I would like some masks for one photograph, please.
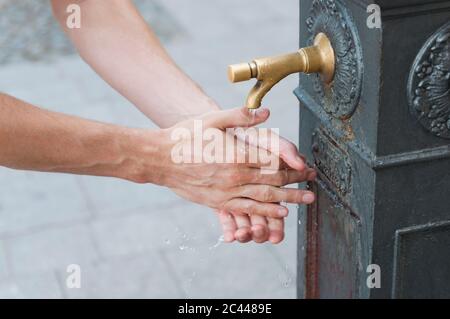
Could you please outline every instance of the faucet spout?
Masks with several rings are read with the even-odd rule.
[[[299,51],[294,53],[272,57],[257,59],[253,61],[254,67],[253,73],[258,81],[256,84],[251,90],[248,96],[246,104],[247,108],[252,109],[256,109],[260,107],[263,99],[268,92],[277,84],[290,74],[307,71],[308,64],[302,51]]]
[[[256,109],[260,107],[263,99],[268,92],[278,83],[286,77],[291,74],[302,72],[305,73],[321,73],[324,81],[329,83],[333,80],[335,68],[335,58],[333,49],[331,43],[324,33],[319,33],[315,40],[314,46],[303,48],[296,52],[278,56],[256,59],[250,63],[245,63],[229,66],[228,71],[229,80],[234,83],[245,81],[255,78],[258,80],[256,84],[251,90],[247,98],[246,107],[250,109]]]
[[[251,90],[247,98],[246,105],[247,109],[255,109],[259,108],[262,104],[262,101],[264,97],[281,79],[276,82],[274,81],[262,80],[258,80],[254,87]]]

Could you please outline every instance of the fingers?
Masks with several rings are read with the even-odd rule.
[[[258,125],[265,122],[269,118],[270,114],[269,110],[265,109],[259,109],[252,113],[249,109],[245,108],[236,108],[234,109],[226,110],[210,113],[212,114],[206,114],[203,118],[207,127],[213,127],[218,128],[223,130],[227,128],[244,127],[250,127]]]
[[[285,234],[284,233],[284,219],[282,218],[267,218],[268,222],[269,236],[269,241],[273,244],[278,244],[282,242],[284,238]]]
[[[261,155],[260,149],[268,150],[268,155],[264,154],[264,163],[260,160],[254,164],[258,167],[264,167],[269,163],[273,169],[272,164],[278,162],[284,162],[292,169],[301,171],[307,168],[306,162],[303,156],[299,154],[297,147],[292,143],[281,137],[271,130],[270,134],[266,134],[261,137],[258,133],[254,138],[247,136],[246,132],[241,132],[245,137],[236,136],[245,144],[249,144],[245,149],[251,151],[255,154]],[[218,128],[223,130],[227,128],[248,127],[252,127],[265,122],[271,114],[268,109],[258,109],[253,113],[246,108],[235,108],[237,109],[226,110],[205,115],[204,118],[206,126]]]
[[[251,215],[250,217],[252,236],[253,241],[257,243],[262,243],[266,242],[269,238],[269,230],[267,220],[266,218],[261,216],[255,215]]]
[[[238,188],[238,192],[240,196],[252,199],[259,202],[266,203],[276,203],[283,202],[287,203],[304,204],[308,205],[313,203],[315,201],[315,197],[314,193],[304,190],[284,188],[280,188],[272,186],[262,185],[246,185]]]
[[[317,175],[314,169],[307,169],[302,171],[290,170],[287,169],[270,172],[263,172],[259,169],[251,169],[246,171],[242,171],[242,178],[241,180],[242,184],[259,184],[275,186],[279,186],[279,187],[298,183],[302,183],[306,181],[313,181],[316,179]]]
[[[222,228],[224,236],[224,241],[227,243],[231,243],[236,239],[242,243],[246,243],[252,240],[258,243],[263,243],[269,240],[269,230],[267,220],[266,218],[256,215],[252,216],[248,216],[240,214],[230,213],[222,210],[217,212]]]
[[[283,138],[279,138],[279,155],[286,164],[293,169],[301,171],[307,168],[306,162],[303,156],[299,154],[297,147],[292,143],[288,141]]]
[[[283,161],[281,160],[279,156],[266,150],[247,142],[237,139],[235,151],[235,156],[236,162],[242,164],[247,164],[244,166],[255,168],[263,168],[269,170],[278,170],[281,166]],[[238,130],[235,132],[239,132]]]
[[[220,215],[222,226],[231,223],[232,227],[223,227],[224,233],[228,233],[232,229],[236,229],[232,236],[235,238],[241,243],[249,243],[252,239],[257,243],[262,243],[269,241],[274,244],[280,243],[284,238],[284,218],[266,218],[255,215],[249,217],[241,214],[233,213],[229,213],[221,210],[218,214]],[[226,243],[231,241],[225,239]]]
[[[237,229],[237,226],[234,217],[228,212],[221,210],[217,212],[222,228],[224,236],[224,241],[228,243],[229,243],[233,242],[236,238],[235,237],[235,233]]]
[[[287,166],[295,170],[301,171],[307,168],[305,159],[303,155],[299,154],[297,147],[292,143],[285,139],[281,137],[276,133],[272,129],[269,134],[257,134],[254,136],[245,132],[239,131],[235,132],[236,135],[240,140],[245,141],[254,146],[262,148],[268,151],[276,156],[280,157]]]
[[[237,227],[238,228],[235,234],[235,238],[241,243],[246,243],[252,240],[252,233],[250,220],[248,216],[246,215],[240,214],[234,213],[236,214],[233,214]]]
[[[251,199],[245,198],[233,198],[224,205],[223,209],[229,211],[235,212],[240,214],[249,215],[257,215],[265,217],[276,217],[278,218],[287,217],[288,213],[287,208],[277,204],[271,203],[262,203]]]

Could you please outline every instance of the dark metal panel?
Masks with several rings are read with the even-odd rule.
[[[307,246],[304,262],[305,266],[305,297],[308,299],[316,299],[320,297],[319,286],[319,260],[318,256],[319,248],[319,207],[318,205],[319,201],[316,201],[314,204],[309,206],[307,210],[306,236]],[[318,188],[316,183],[312,183],[308,188],[316,194],[318,193]]]
[[[351,170],[352,169],[348,154],[340,148],[338,142],[334,140],[323,131],[319,129],[313,133],[313,143],[312,147],[314,159],[314,164],[318,171],[322,173],[324,177],[341,196],[346,196],[352,189]]]
[[[448,263],[450,259],[450,221],[438,222],[402,229],[396,232],[394,261],[393,298],[450,298],[450,267]]]
[[[448,22],[428,39],[418,54],[410,72],[407,89],[410,111],[424,129],[432,134],[441,138],[450,139],[450,22]]]
[[[372,232],[371,224],[374,201],[375,176],[372,168],[376,134],[379,73],[379,48],[375,47],[367,53],[363,52],[362,56],[364,67],[361,99],[351,117],[346,120],[338,119],[323,106],[324,100],[318,96],[311,77],[302,76],[296,94],[301,102],[300,121],[300,148],[307,157],[310,164],[317,166],[322,182],[333,195],[327,197],[323,191],[317,190],[320,195],[317,219],[326,208],[330,212],[318,225],[323,225],[314,231],[314,210],[308,212],[308,245],[306,267],[299,266],[299,279],[306,275],[308,297],[369,297],[369,291],[365,285],[365,272],[361,271],[370,263],[370,256]],[[345,1],[347,13],[352,16],[350,28],[355,30],[366,29],[366,10],[357,3],[349,4]],[[312,1],[302,1],[300,13],[301,45],[306,44],[311,35],[303,23],[309,18]],[[346,225],[352,229],[358,228],[358,240],[353,239],[348,241],[339,236],[331,238],[331,225],[337,225],[337,229],[344,230]],[[372,43],[379,43],[380,30],[375,30],[360,40],[362,49]],[[345,269],[340,279],[333,278],[329,269]],[[368,69],[375,77],[371,79],[365,75]],[[320,254],[319,241],[324,249],[324,255]],[[299,265],[305,265],[305,259],[299,259]],[[314,258],[315,253],[317,257],[317,263],[310,263]],[[358,216],[357,222],[347,216]],[[343,207],[351,207],[351,210],[339,210]],[[351,249],[348,245],[355,245]]]
[[[428,5],[428,6],[433,5],[439,4],[447,2],[447,0],[394,0],[396,1],[390,0],[377,0],[375,1],[369,0],[368,2],[376,3],[385,10],[389,9],[393,9],[405,7],[421,6]],[[355,0],[358,1],[362,1],[360,0]]]
[[[448,192],[450,188],[450,142],[425,128],[423,124],[433,126],[432,120],[420,122],[410,110],[408,98],[408,79],[412,73],[424,80],[434,72],[432,85],[423,84],[438,95],[439,107],[446,106],[446,87],[450,82],[438,82],[449,72],[450,56],[448,49],[442,42],[448,39],[437,31],[450,20],[450,1],[416,1],[408,3],[402,0],[378,1],[382,5],[383,26],[381,30],[366,28],[368,1],[313,0],[314,2],[339,2],[345,5],[346,14],[352,17],[349,26],[358,32],[364,70],[360,99],[353,114],[348,117],[336,117],[335,107],[316,89],[314,77],[300,76],[300,86],[294,91],[301,104],[300,119],[300,147],[311,165],[315,165],[320,174],[319,183],[313,189],[317,194],[319,203],[309,208],[305,221],[305,209],[301,210],[299,231],[308,242],[307,250],[299,255],[299,291],[307,291],[307,297],[353,297],[372,298],[449,296],[450,286],[442,283],[448,281],[450,236],[447,226],[423,230],[424,225],[438,225],[450,219]],[[311,14],[312,0],[301,0],[300,5],[300,44],[304,47],[312,36],[306,22]],[[378,264],[381,268],[381,288],[370,290],[366,285],[367,274],[363,270],[370,264]],[[432,63],[433,71],[424,68],[418,69],[414,62],[434,59],[433,53],[440,56],[438,63]],[[337,14],[332,5],[326,10],[316,11],[313,15]],[[414,86],[421,86],[420,81],[415,79]],[[434,36],[436,41],[426,41]],[[427,267],[427,260],[434,263]],[[414,282],[414,275],[421,277]],[[426,52],[423,58],[415,58]],[[436,278],[428,278],[435,272]],[[299,241],[299,248],[305,243]]]
[[[381,266],[382,273],[381,280],[381,289],[372,289],[372,298],[387,298],[391,297],[393,281],[395,242],[396,233],[398,230],[443,221],[450,219],[450,213],[448,209],[448,191],[450,187],[450,159],[445,159],[392,166],[378,170],[376,183],[375,212],[373,228],[373,262]],[[435,252],[436,256],[441,259],[444,264],[450,265],[449,255]],[[413,251],[408,255],[411,260],[420,259],[421,251]],[[423,272],[417,264],[417,277],[422,276]],[[420,295],[421,291],[409,291],[409,297],[415,294]],[[450,241],[446,240],[442,243],[447,247],[450,247]],[[432,284],[430,280],[428,288],[432,290]],[[450,267],[445,267],[446,271],[450,271]],[[450,291],[450,284],[446,289]]]
[[[443,11],[433,14],[413,15],[399,19],[383,21],[383,62],[382,67],[384,71],[379,114],[379,122],[377,155],[382,156],[415,151],[448,145],[448,141],[436,137],[423,128],[416,117],[411,114],[408,99],[408,81],[411,69],[414,69],[414,61],[426,42],[436,31],[450,20],[450,11]],[[413,35],[410,30],[414,30]]]
[[[317,195],[317,203],[308,209],[308,256],[306,260],[307,278],[307,298],[358,298],[360,294],[360,287],[359,283],[362,269],[361,248],[361,231],[359,218],[332,193],[323,182],[319,181],[313,188]]]
[[[305,237],[304,223],[305,210],[301,208],[299,218],[301,222],[300,229],[307,241],[306,260],[300,256],[305,257],[303,249],[304,242],[299,238],[299,285],[299,289],[302,293],[299,297],[303,295],[306,288],[308,298],[331,296],[344,298],[350,296],[369,297],[369,291],[363,284],[358,290],[348,288],[353,286],[356,273],[348,270],[339,278],[332,280],[328,269],[337,269],[339,264],[333,257],[331,253],[320,256],[323,246],[325,251],[337,252],[343,249],[349,254],[358,252],[358,264],[363,268],[370,264],[371,227],[372,213],[374,200],[373,196],[375,183],[373,172],[367,162],[352,150],[341,149],[335,138],[330,136],[329,132],[324,132],[324,127],[317,129],[320,122],[309,109],[303,103],[301,122],[302,132],[305,136],[301,142],[301,148],[306,151],[308,158],[311,158],[311,165],[316,165],[320,178],[322,187],[312,189],[318,196],[318,203],[309,207],[306,220],[307,228],[307,233]],[[341,216],[354,216],[357,221],[361,240],[351,248],[345,245],[345,241],[328,237],[330,227],[325,227],[335,219],[339,225],[355,223],[348,219],[340,220]],[[357,283],[366,282],[365,272],[358,272]],[[316,141],[320,141],[316,152],[312,152],[311,147]],[[326,210],[330,211],[325,220],[319,220]],[[337,291],[333,285],[347,287]],[[351,269],[348,264],[343,264],[342,269]],[[351,181],[351,187],[341,180]],[[356,258],[345,257],[348,262]],[[320,285],[329,281],[332,285]],[[352,207],[353,211],[344,207]],[[305,277],[306,283],[302,282]],[[351,272],[354,276],[348,275]]]
[[[343,133],[345,142],[354,142],[363,153],[376,153],[376,144],[378,116],[379,89],[381,77],[380,63],[381,59],[381,30],[373,29],[367,32],[367,13],[365,8],[355,1],[339,1],[344,4],[346,14],[343,16],[348,16],[347,28],[351,28],[356,36],[356,43],[360,48],[355,50],[361,52],[363,70],[362,75],[362,84],[359,102],[352,116],[344,121],[329,115],[327,110],[339,108],[339,106],[328,105],[336,102],[332,100],[323,101],[317,93],[313,76],[300,75],[300,84],[298,94],[312,99],[314,103],[309,104],[315,114],[322,119],[322,123],[338,135]],[[311,36],[307,23],[311,15],[312,0],[302,0],[300,3],[301,7],[300,16],[300,47],[307,46]],[[359,77],[357,70],[349,69],[350,78]],[[323,16],[319,19],[327,20],[327,12],[323,11]],[[348,86],[353,86],[349,81]],[[342,36],[341,41],[346,40]]]

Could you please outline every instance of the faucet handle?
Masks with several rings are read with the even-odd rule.
[[[253,78],[250,63],[239,63],[241,64],[237,64],[228,66],[228,77],[230,82],[235,83],[240,82],[247,81]]]
[[[256,62],[252,61],[254,62],[246,63],[242,63],[228,66],[228,77],[230,82],[235,83],[247,81],[253,78],[256,78],[258,73],[258,69]]]

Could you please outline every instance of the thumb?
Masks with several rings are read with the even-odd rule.
[[[255,111],[251,111],[247,108],[234,108],[236,109],[226,110],[220,111],[208,114],[204,118],[206,126],[211,127],[222,129],[240,127],[250,127],[258,125],[265,122],[270,115],[270,111],[267,109],[259,109]]]

